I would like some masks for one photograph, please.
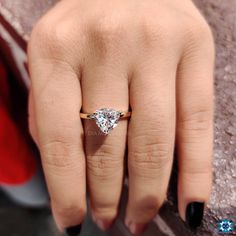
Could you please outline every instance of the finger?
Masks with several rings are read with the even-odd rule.
[[[29,94],[28,111],[28,117],[29,129],[31,136],[36,144],[38,145],[38,137],[35,121],[35,117],[34,104],[32,92],[32,89],[30,89]]]
[[[123,180],[124,162],[124,156],[126,145],[127,120],[123,119],[118,122],[118,126],[107,135],[103,135],[93,120],[85,120],[85,143],[87,166],[87,178],[90,196],[93,219],[102,230],[108,229],[112,224],[117,215]],[[126,111],[128,110],[128,88],[127,75],[125,61],[121,63],[117,63],[119,60],[118,56],[113,58],[106,54],[106,59],[102,60],[97,60],[95,57],[89,58],[83,70],[82,88],[83,92],[83,112],[93,112],[101,108],[113,108],[117,110]]]
[[[156,214],[166,197],[167,188],[172,165],[173,150],[175,133],[175,73],[177,64],[175,59],[168,59],[165,53],[159,52],[150,60],[145,60],[138,68],[131,83],[130,92],[132,112],[132,116],[130,122],[128,132],[128,152],[129,186],[129,197],[126,215],[126,224],[134,235],[141,233],[145,226]]]
[[[85,164],[82,140],[83,134],[82,126],[79,115],[81,107],[81,95],[80,86],[77,75],[69,64],[64,62],[63,59],[57,60],[51,58],[51,54],[43,53],[42,55],[42,50],[38,47],[39,41],[34,38],[29,46],[30,68],[30,72],[32,79],[32,90],[34,98],[35,117],[38,139],[38,143],[42,159],[43,166],[51,199],[54,215],[58,226],[62,229],[80,224],[83,219],[86,210],[85,191]],[[56,41],[53,46],[55,48]]]
[[[213,145],[213,69],[214,53],[212,39],[208,27],[204,27],[202,31],[195,33],[197,36],[187,49],[183,57],[178,74],[177,93],[177,107],[178,111],[177,132],[178,153],[179,165],[178,199],[180,216],[188,222],[190,226],[195,227],[199,226],[203,215],[204,205],[207,201],[210,194],[212,174],[211,168]]]

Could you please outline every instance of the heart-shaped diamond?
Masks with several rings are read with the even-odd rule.
[[[111,131],[117,126],[119,118],[120,118],[121,114],[121,112],[113,109],[107,108],[103,108],[96,111],[92,114],[91,113],[90,118],[95,119],[97,125],[104,134],[108,134]]]

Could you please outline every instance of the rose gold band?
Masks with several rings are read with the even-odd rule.
[[[95,113],[80,113],[80,118],[85,119],[92,119],[90,116]],[[120,112],[120,118],[127,118],[131,116],[131,112]]]

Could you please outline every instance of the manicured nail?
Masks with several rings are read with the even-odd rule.
[[[146,225],[144,224],[137,224],[131,221],[127,220],[125,220],[125,224],[126,226],[129,230],[134,236],[140,235],[145,229]]]
[[[203,218],[204,210],[204,203],[202,202],[192,202],[190,203],[189,203],[186,209],[186,221],[191,228],[195,229],[200,226]]]
[[[65,233],[69,236],[79,236],[81,229],[81,225],[79,225],[75,226],[66,228]]]

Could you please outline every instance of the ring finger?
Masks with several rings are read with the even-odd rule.
[[[124,164],[124,156],[126,145],[127,120],[120,120],[117,127],[107,135],[103,134],[96,125],[94,120],[85,120],[84,124],[85,136],[85,148],[87,163],[87,178],[90,195],[91,210],[93,219],[102,230],[108,229],[111,225],[116,217],[122,188]],[[90,113],[102,108],[113,108],[116,110],[121,110],[125,111],[129,108],[127,73],[125,62],[121,62],[118,58],[114,59],[106,55],[106,58],[102,58],[94,53],[92,57],[88,56],[83,72],[83,78],[81,82],[82,86],[83,102],[83,112]]]

